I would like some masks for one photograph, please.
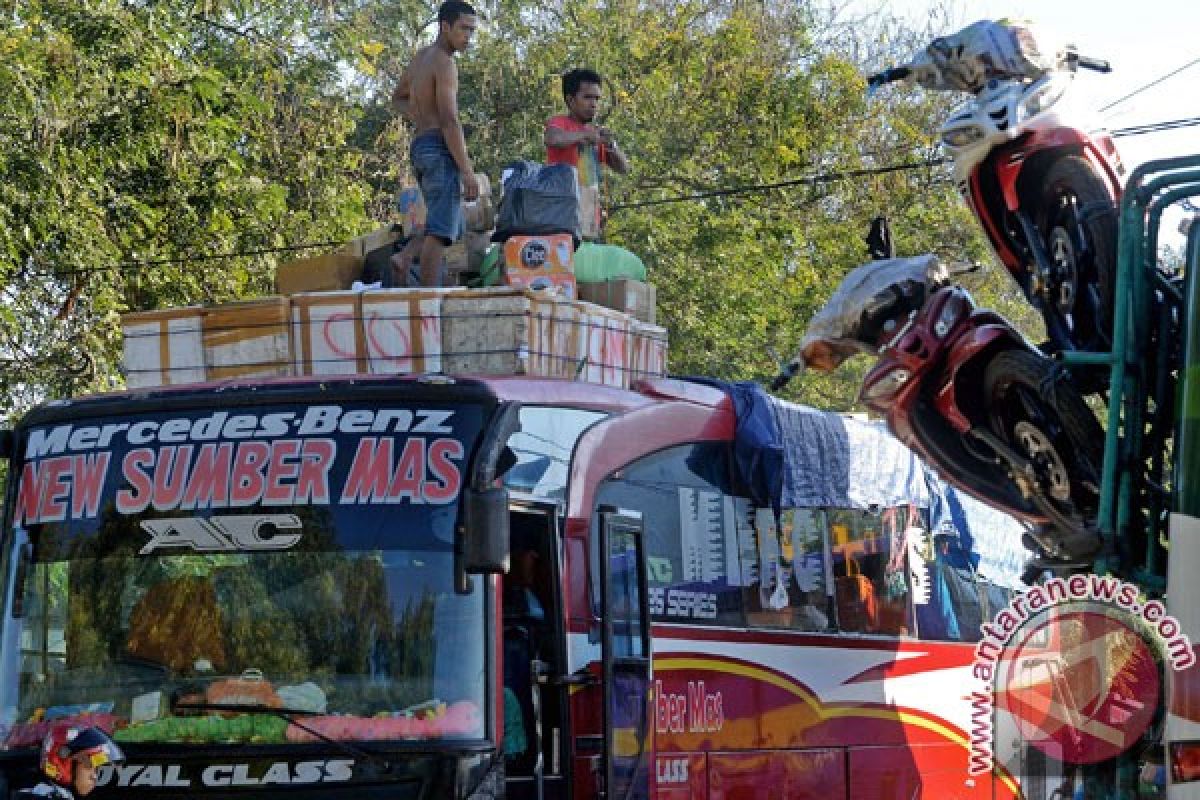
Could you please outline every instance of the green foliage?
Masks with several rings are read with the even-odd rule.
[[[198,0],[192,4],[126,0],[29,0],[0,21],[0,247],[0,389],[9,415],[43,398],[119,386],[119,314],[129,310],[223,301],[269,293],[274,265],[292,253],[200,261],[191,257],[347,239],[387,217],[396,188],[407,176],[408,129],[386,108],[389,91],[413,52],[435,34],[432,2],[359,0]],[[901,255],[936,250],[957,259],[985,259],[980,238],[941,166],[873,176],[803,182],[777,189],[624,209],[639,202],[840,173],[935,157],[931,137],[946,101],[897,91],[867,102],[862,74],[910,51],[922,35],[885,18],[852,27],[818,13],[814,4],[776,0],[485,0],[478,39],[460,63],[460,106],[476,168],[495,176],[512,159],[541,159],[543,121],[563,109],[558,75],[573,66],[591,66],[607,77],[607,102],[601,114],[632,160],[632,172],[603,186],[612,212],[607,239],[641,254],[659,291],[660,319],[671,329],[671,370],[734,379],[768,379],[798,343],[807,320],[846,272],[866,258],[862,238],[875,215],[890,216]],[[789,389],[792,398],[831,408],[851,408],[863,365],[858,363],[833,376],[807,376]],[[983,293],[987,302],[1012,300],[1011,288],[1002,275]],[[130,261],[180,260],[173,263],[110,269]]]
[[[188,263],[187,256],[272,248],[294,242],[342,240],[366,228],[366,182],[347,144],[362,110],[344,96],[338,35],[347,25],[302,3],[211,2],[192,4],[64,0],[36,0],[18,5],[0,24],[0,126],[0,277],[6,313],[0,317],[0,388],[11,413],[40,398],[118,386],[119,316],[122,311],[221,301],[271,292],[274,258],[255,257]],[[132,260],[182,262],[111,269]]]

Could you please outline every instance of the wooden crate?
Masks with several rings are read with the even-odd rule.
[[[630,347],[630,372],[631,381],[643,378],[666,377],[667,373],[668,335],[666,328],[633,320],[631,324],[629,341]]]
[[[577,304],[548,293],[497,287],[493,289],[463,290],[445,294],[442,305],[443,346],[442,359],[444,371],[453,374],[500,374],[574,378],[581,358],[581,348],[586,342],[582,311]]]
[[[325,292],[296,295],[292,299],[291,324],[295,374],[300,375],[339,375],[363,373],[367,368],[366,345],[361,321],[360,292]]]
[[[630,382],[630,360],[631,353],[629,333],[632,320],[626,314],[585,302],[577,302],[581,315],[581,337],[579,355],[587,360],[580,373],[580,378],[588,382],[628,388]]]
[[[204,309],[198,306],[143,312],[129,313],[122,316],[123,350],[122,368],[126,378],[126,385],[132,389],[175,384],[202,382],[206,379],[203,334]]]
[[[453,374],[497,374],[520,375],[532,374],[537,362],[530,362],[535,321],[533,293],[504,288],[461,291],[445,297],[442,304],[443,366],[445,372]]]
[[[240,302],[206,308],[203,317],[203,336],[204,356],[208,379],[214,380],[225,378],[286,376],[292,374],[292,357],[289,324],[289,299],[285,297],[271,297],[258,300]]]
[[[444,298],[463,291],[456,289],[386,289],[367,291],[362,294],[360,304],[368,370],[373,374],[437,373],[443,372],[443,340],[444,330],[442,312]]]

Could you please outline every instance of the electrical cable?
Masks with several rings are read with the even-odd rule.
[[[1133,97],[1155,86],[1195,65],[1200,64],[1200,56],[1184,65],[1148,83],[1113,101],[1099,109],[1101,114]]]
[[[753,184],[685,195],[629,203],[615,204],[609,208],[609,212],[720,197],[759,192],[805,185],[813,185],[850,179],[939,166],[948,162],[946,157],[919,162],[907,162],[879,167],[818,174],[766,184]]]
[[[816,174],[772,183],[752,184],[670,197],[615,204],[606,209],[611,212],[762,192],[807,185],[816,185],[852,179],[941,166],[949,162],[949,158],[942,157],[916,162],[905,162],[878,167]],[[326,241],[304,243],[251,250],[149,260],[132,260],[112,265],[89,267],[60,271],[35,270],[39,274],[58,277],[123,270],[129,271],[157,266],[226,260],[310,249],[343,247],[346,243]],[[1200,126],[1200,116],[1114,129],[1109,134],[1115,138],[1143,135]],[[1200,61],[1196,60],[1157,81],[1159,82]]]
[[[200,262],[226,260],[318,248],[336,248],[345,246],[346,242],[325,241],[305,243],[222,253],[216,253],[148,260],[132,260],[109,265],[90,267],[82,267],[70,270],[30,270],[36,274],[58,277],[95,273],[109,272],[115,270],[137,270],[157,266],[195,263]]]
[[[773,183],[745,185],[695,194],[613,205],[609,208],[609,212],[717,197],[761,192],[804,185],[814,185],[871,176],[933,167],[948,163],[947,157],[917,162],[910,162],[839,172],[822,173]],[[217,261],[309,249],[344,247],[346,242],[310,242],[269,248],[149,260],[132,260],[110,265],[77,268],[68,270],[31,270],[36,274],[58,278],[118,270],[131,271],[164,265],[185,264],[207,261]]]
[[[1200,117],[1192,117],[1133,126],[1111,130],[1109,134],[1115,138],[1156,133],[1192,127],[1200,125]]]

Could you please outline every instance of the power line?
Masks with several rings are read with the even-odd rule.
[[[610,212],[722,197],[756,193],[805,185],[815,185],[871,176],[935,167],[948,163],[951,159],[943,157],[916,162],[907,162],[879,167],[816,174],[772,183],[752,184],[664,198],[616,204],[609,207]],[[322,241],[230,252],[204,254],[149,260],[132,260],[109,265],[57,271],[35,270],[40,274],[58,277],[108,272],[116,270],[136,270],[158,266],[227,260],[311,249],[344,247],[346,243],[338,241]],[[1109,134],[1115,138],[1150,134],[1200,125],[1200,116],[1114,129]],[[1199,58],[1136,91],[1142,91],[1200,62]],[[1109,105],[1106,109],[1132,96],[1134,92]]]
[[[36,273],[56,277],[62,277],[94,273],[109,272],[115,270],[135,270],[158,266],[184,264],[232,259],[327,247],[344,247],[347,242],[311,242],[306,243],[232,252],[203,254],[150,260],[132,260],[110,265],[91,267],[84,267],[68,270],[32,270]]]
[[[1113,130],[1109,134],[1115,138],[1156,133],[1161,132],[1192,127],[1200,125],[1200,117],[1193,117],[1127,127]]]
[[[761,192],[804,185],[813,185],[857,178],[939,166],[948,162],[946,157],[917,162],[911,162],[847,171],[823,173],[772,183],[746,185],[693,194],[609,206],[609,212],[717,197]],[[62,270],[34,270],[39,274],[58,278],[120,270],[131,271],[158,266],[217,261],[310,249],[344,247],[346,243],[326,241],[303,243],[251,250],[204,254],[151,260],[132,260],[109,265]]]
[[[1163,82],[1185,70],[1200,63],[1200,56],[1184,65],[1136,89],[1131,92],[1099,109],[1101,113],[1105,112],[1133,97]]]
[[[880,167],[819,174],[767,184],[754,184],[658,199],[619,204],[609,207],[609,211],[615,211],[667,204],[766,191],[803,185],[812,185],[910,170],[929,168],[947,163],[949,159],[939,158],[918,162],[908,162]]]

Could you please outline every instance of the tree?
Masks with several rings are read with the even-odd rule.
[[[192,255],[267,250],[296,242],[341,241],[367,227],[361,158],[346,144],[360,112],[341,87],[345,22],[309,4],[290,2],[203,2],[191,6],[152,2],[38,0],[17,5],[0,27],[0,42],[8,54],[0,66],[0,119],[0,281],[5,299],[0,325],[0,387],[12,413],[43,397],[118,386],[119,314],[128,310],[216,302],[271,292],[273,254],[208,261],[191,259]]]
[[[435,32],[434,3],[361,0],[198,0],[190,6],[141,0],[31,0],[0,22],[0,89],[0,288],[0,387],[11,415],[42,398],[120,386],[118,318],[124,311],[230,300],[270,293],[273,266],[294,256],[291,245],[343,241],[387,218],[397,186],[407,178],[408,129],[386,107],[390,89],[412,53]],[[956,258],[984,259],[981,241],[948,180],[931,141],[946,100],[901,91],[867,102],[862,74],[910,51],[925,36],[885,17],[847,22],[811,3],[757,0],[484,0],[478,40],[461,60],[460,103],[474,162],[492,177],[515,158],[541,159],[543,120],[562,109],[559,75],[584,64],[605,74],[610,102],[602,121],[615,130],[633,164],[632,175],[604,186],[612,214],[607,238],[641,255],[659,289],[660,319],[671,329],[671,370],[734,379],[766,379],[798,343],[806,321],[847,271],[867,257],[861,240],[875,214],[890,215],[902,255],[936,249]],[[829,408],[850,408],[863,364],[831,377],[807,377],[788,396]],[[999,294],[1016,297],[1002,281]]]

